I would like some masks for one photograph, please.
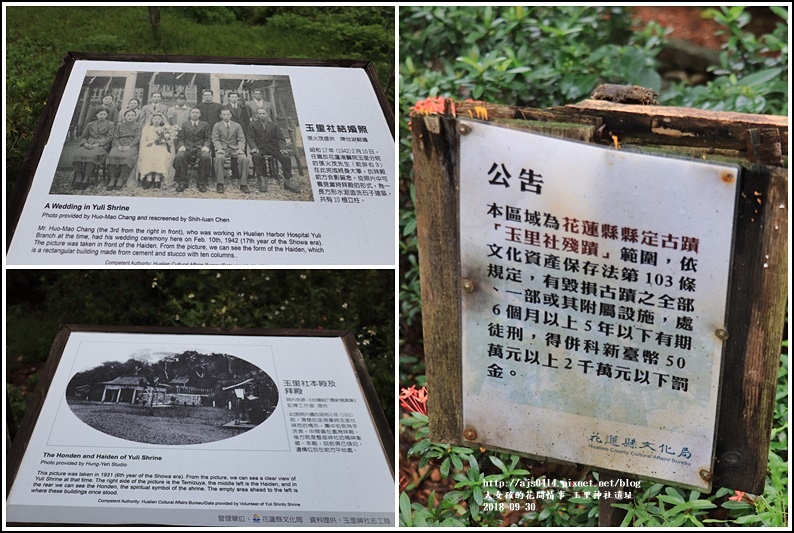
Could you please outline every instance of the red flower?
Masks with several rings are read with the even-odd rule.
[[[739,502],[744,501],[748,503],[753,504],[754,502],[754,498],[743,491],[735,490],[735,495],[728,498],[728,500],[733,501]]]
[[[427,415],[427,408],[426,404],[427,400],[427,391],[425,386],[418,390],[414,384],[409,388],[402,388],[399,397],[401,406],[409,412],[416,412]]]

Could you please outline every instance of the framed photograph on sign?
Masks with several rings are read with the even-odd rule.
[[[42,376],[39,401],[29,410],[12,447],[9,462],[7,516],[8,523],[83,524],[140,524],[226,526],[395,526],[393,433],[381,410],[352,333],[344,331],[290,330],[235,330],[231,332],[202,328],[64,327],[58,334]]]
[[[8,213],[8,256],[10,264],[141,265],[164,264],[394,264],[394,122],[371,62],[348,60],[293,60],[67,53],[55,83],[23,175],[18,180]]]

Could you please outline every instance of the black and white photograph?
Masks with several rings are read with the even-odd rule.
[[[205,198],[307,201],[314,201],[300,127],[289,75],[250,75],[188,72],[96,71],[86,72],[49,193],[120,197]]]
[[[194,349],[176,350],[157,350],[144,348],[131,353],[127,359],[113,358],[75,374],[66,388],[65,399],[72,413],[84,423],[102,433],[129,441],[160,445],[185,445],[215,442],[235,437],[258,426],[270,418],[279,404],[279,390],[273,378],[256,365],[227,353],[202,353]]]

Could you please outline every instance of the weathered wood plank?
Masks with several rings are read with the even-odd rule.
[[[594,125],[588,124],[568,123],[553,121],[523,120],[510,119],[495,119],[493,122],[497,124],[502,124],[516,129],[520,129],[555,137],[564,138],[586,142],[593,142],[596,129]]]
[[[455,128],[455,119],[441,116],[415,116],[411,119],[415,174],[417,230],[423,311],[423,328],[427,381],[432,389],[428,399],[430,438],[436,442],[460,443],[462,436],[462,382],[459,244],[458,197],[459,134]]]
[[[392,426],[387,419],[367,369],[365,361],[356,341],[355,333],[349,331],[341,337],[344,343],[361,389],[364,396],[367,409],[376,429],[377,436],[393,477],[395,473],[395,459],[394,440]]]
[[[784,326],[787,293],[788,254],[787,249],[789,205],[787,197],[788,175],[785,169],[751,166],[742,172],[729,295],[729,305],[726,326],[730,335],[725,347],[722,396],[720,403],[714,486],[723,486],[755,494],[763,493],[774,408],[781,336]]]
[[[9,494],[33,432],[35,425],[44,403],[49,386],[53,378],[70,333],[68,327],[62,327],[54,341],[48,358],[40,373],[39,380],[30,399],[24,416],[16,433],[7,462],[6,485],[6,495]]]
[[[720,112],[688,108],[621,104],[596,100],[586,100],[559,108],[553,108],[554,111],[568,110],[573,114],[581,114],[600,117],[604,122],[606,128],[627,143],[638,144],[642,143],[708,147],[719,149],[747,150],[748,130],[752,128],[761,129],[776,129],[780,138],[787,137],[788,125],[787,117],[768,115],[758,115],[728,112]],[[782,154],[787,156],[787,144],[781,143]]]

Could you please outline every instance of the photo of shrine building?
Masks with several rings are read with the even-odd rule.
[[[139,376],[121,376],[112,380],[98,383],[96,387],[91,387],[94,398],[98,394],[101,386],[101,397],[98,401],[102,403],[124,403],[134,405],[190,405],[195,406],[212,405],[210,398],[213,392],[211,388],[203,388],[190,386],[188,376],[179,376],[164,384],[149,384],[146,379]],[[85,389],[77,391],[79,396]],[[149,396],[153,395],[153,399]]]

